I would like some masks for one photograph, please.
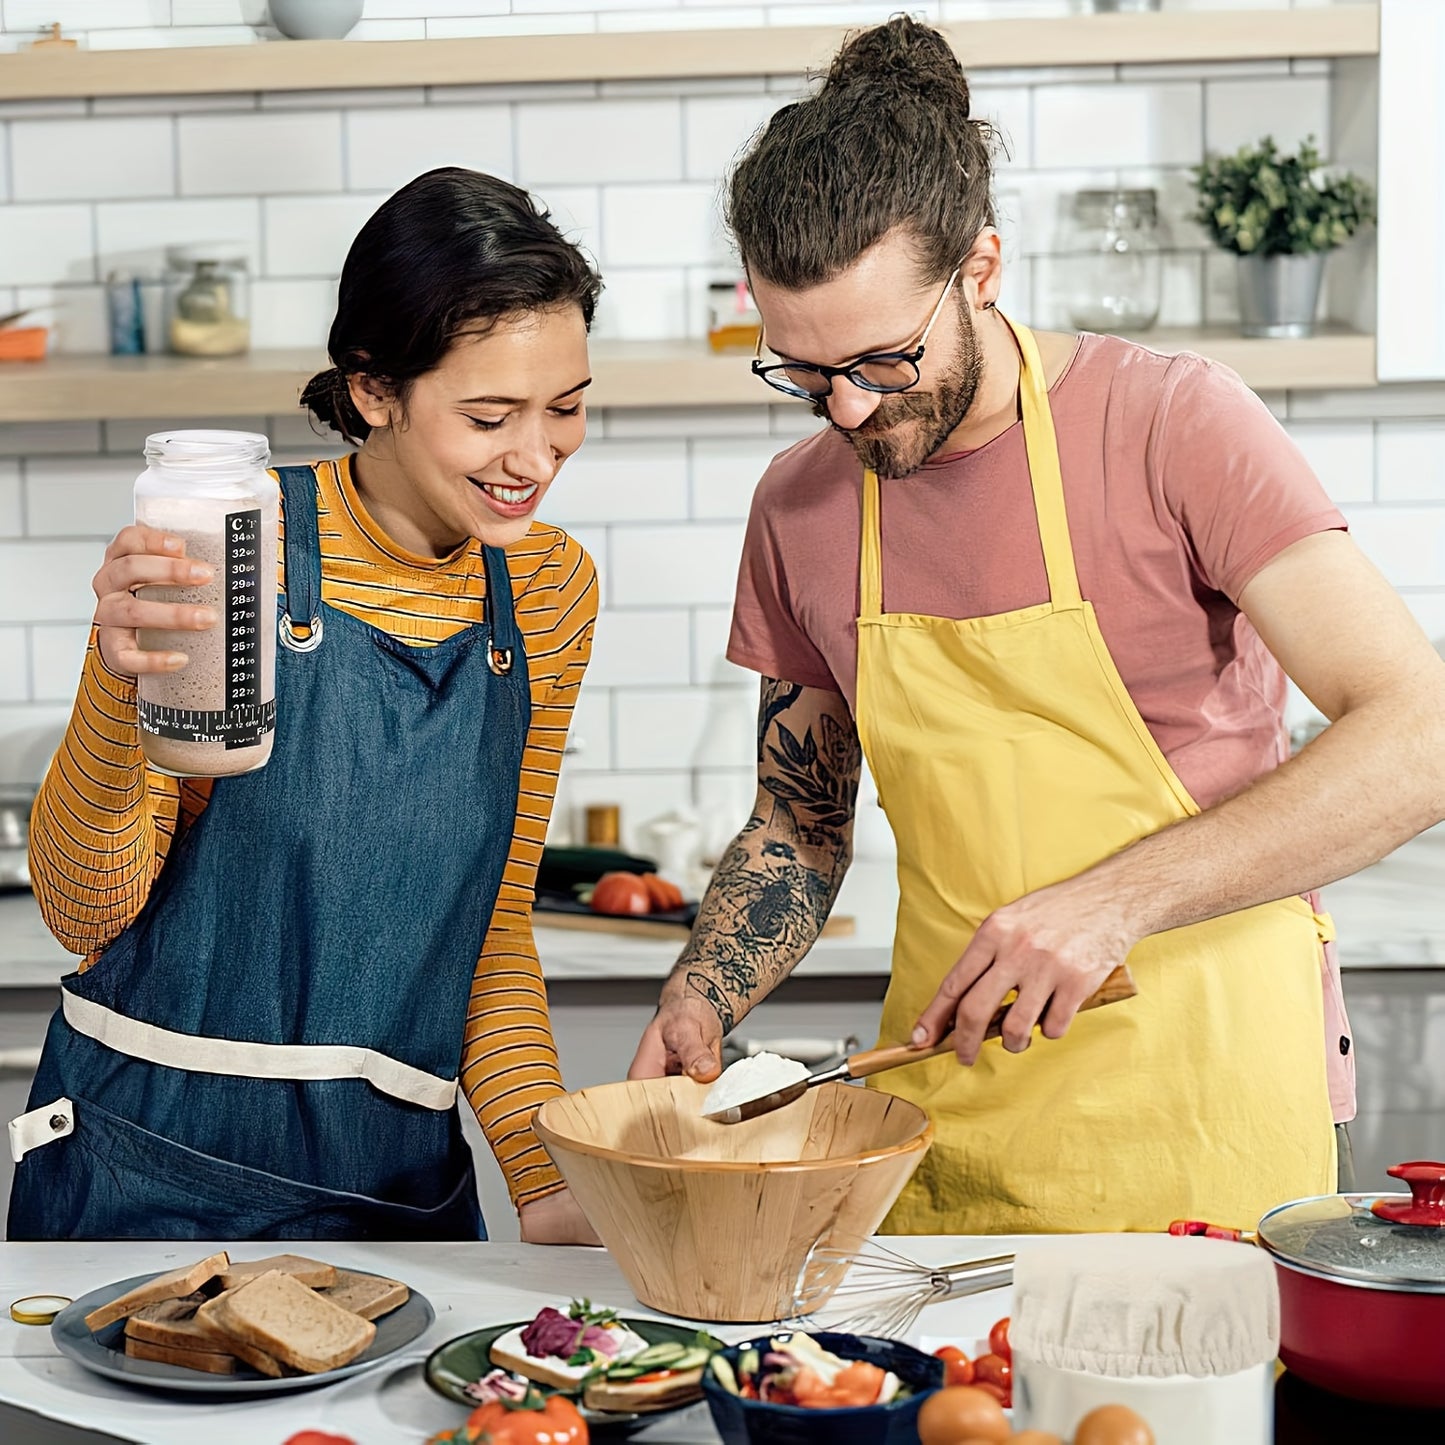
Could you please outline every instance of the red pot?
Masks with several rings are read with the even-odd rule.
[[[1269,1212],[1259,1224],[1258,1243],[1270,1252],[1276,1264],[1281,1302],[1280,1359],[1291,1372],[1323,1389],[1366,1401],[1419,1408],[1445,1408],[1445,1162],[1417,1162],[1395,1166],[1387,1172],[1410,1183],[1411,1195],[1338,1194],[1292,1202]]]

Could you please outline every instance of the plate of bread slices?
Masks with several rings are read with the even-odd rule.
[[[594,1436],[623,1435],[642,1428],[659,1415],[687,1407],[702,1398],[701,1375],[711,1353],[723,1345],[704,1331],[660,1320],[620,1317],[615,1310],[574,1299],[564,1310],[546,1306],[531,1320],[491,1326],[451,1340],[434,1351],[425,1364],[425,1376],[434,1389],[456,1402],[473,1407],[499,1400],[520,1403],[532,1392],[564,1395],[575,1403]]]
[[[386,1359],[422,1335],[435,1318],[430,1302],[399,1281],[288,1253],[251,1261],[233,1261],[224,1251],[181,1268],[113,1282],[67,1305],[50,1325],[59,1351],[92,1372],[141,1387],[215,1395],[258,1395],[302,1389],[359,1373]]]

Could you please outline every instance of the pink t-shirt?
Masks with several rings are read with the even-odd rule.
[[[1125,685],[1164,755],[1202,809],[1229,797],[1289,757],[1283,671],[1235,603],[1250,579],[1284,548],[1309,535],[1346,526],[1343,518],[1277,420],[1231,370],[1194,355],[1166,356],[1112,337],[1087,334],[1050,393],[1077,572]],[[861,468],[847,440],[827,429],[777,456],[757,487],[744,545],[728,657],[766,676],[840,692],[856,706]],[[1046,602],[1049,596],[1020,423],[973,452],[936,457],[913,475],[880,483],[884,610],[959,618],[1005,613]],[[1353,1115],[1353,1054],[1340,1052],[1346,1030],[1332,948],[1326,991],[1332,1102],[1338,1119]]]

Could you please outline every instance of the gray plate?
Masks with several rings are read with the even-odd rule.
[[[124,1352],[124,1319],[92,1334],[83,1321],[87,1314],[162,1273],[158,1271],[122,1280],[97,1289],[68,1305],[51,1324],[51,1335],[59,1351],[89,1371],[131,1385],[151,1389],[214,1396],[255,1396],[314,1388],[361,1373],[382,1362],[420,1337],[436,1318],[428,1300],[413,1289],[406,1303],[376,1321],[377,1333],[368,1350],[348,1365],[319,1374],[290,1376],[278,1379],[263,1376],[238,1361],[234,1375],[210,1375],[180,1366],[129,1357]]]

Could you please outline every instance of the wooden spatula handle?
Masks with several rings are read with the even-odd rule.
[[[937,1057],[953,1051],[953,1036],[952,1031],[931,1048],[917,1049],[907,1045],[891,1045],[853,1054],[848,1059],[848,1073],[855,1079],[865,1078],[889,1069]],[[1120,965],[1106,979],[1099,989],[1081,1004],[1080,1012],[1134,997],[1138,990],[1126,965]],[[1003,1020],[1011,1005],[1005,1003],[995,1014],[984,1034],[985,1040],[1001,1036]]]

